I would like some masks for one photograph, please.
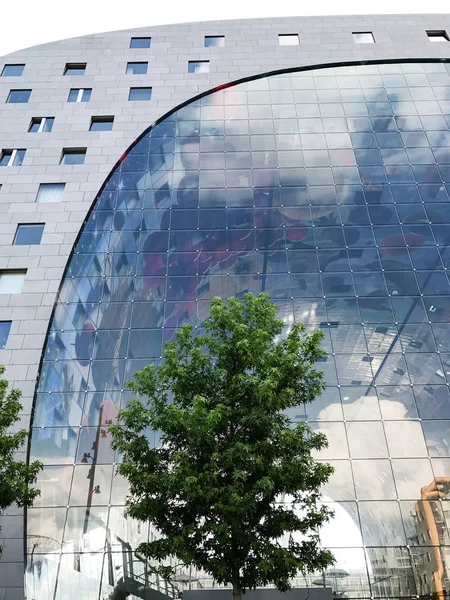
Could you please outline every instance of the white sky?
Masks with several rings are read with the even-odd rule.
[[[66,0],[0,0],[0,56],[24,48],[61,39],[101,32],[146,26],[185,22],[243,18],[340,14],[371,14],[450,13],[450,0],[317,0],[313,1],[299,0],[77,0],[73,3]]]

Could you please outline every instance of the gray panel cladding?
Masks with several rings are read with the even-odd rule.
[[[27,149],[22,165],[0,168],[0,269],[27,269],[26,279],[22,294],[0,294],[0,321],[12,321],[7,345],[0,352],[0,363],[7,367],[6,378],[23,392],[22,426],[28,427],[38,368],[47,328],[59,285],[74,242],[89,209],[105,178],[124,151],[150,124],[170,110],[201,92],[238,79],[276,70],[349,61],[450,57],[450,43],[430,43],[425,30],[450,30],[450,15],[410,15],[285,18],[222,21],[139,28],[69,39],[26,49],[0,58],[0,73],[5,64],[26,64],[22,76],[0,76],[0,149]],[[11,511],[11,524],[6,514],[2,518],[4,554],[1,558],[2,569],[9,574],[6,579],[0,576],[0,598],[23,598],[22,565],[14,549],[23,532],[16,524],[18,511]],[[46,223],[41,243],[37,246],[12,245],[18,223]],[[39,204],[35,202],[40,183],[66,183],[63,202]],[[63,148],[87,148],[84,165],[59,165]],[[52,132],[27,133],[34,117],[55,117]],[[114,115],[112,131],[88,131],[92,117]],[[6,100],[11,89],[32,89],[28,104],[7,104]],[[71,88],[92,88],[91,102],[66,102]],[[130,87],[152,87],[151,101],[128,101]],[[63,76],[66,63],[88,63],[84,76]],[[354,44],[353,31],[372,31],[376,44]],[[126,75],[126,62],[147,62],[147,74]],[[188,61],[210,61],[209,73],[188,73]],[[130,37],[152,37],[151,48],[130,48]],[[278,34],[299,34],[299,46],[279,45]],[[205,35],[225,35],[225,46],[204,47]]]

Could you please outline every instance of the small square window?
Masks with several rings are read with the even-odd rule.
[[[207,47],[224,47],[225,45],[225,36],[221,35],[217,35],[219,36],[205,36],[204,42],[204,46]]]
[[[63,194],[65,187],[65,183],[44,183],[40,184],[36,200],[37,203],[54,203],[62,201]]]
[[[17,227],[13,245],[38,245],[40,244],[44,229],[44,224],[18,224]]]
[[[91,118],[90,131],[108,131],[112,130],[114,121],[114,116],[100,116]]]
[[[29,99],[31,94],[31,90],[10,90],[7,101],[7,103],[27,103]]]
[[[23,159],[25,155],[25,149],[15,150],[2,150],[0,156],[0,167],[5,166],[18,166],[22,165]]]
[[[152,91],[152,87],[136,87],[130,88],[129,95],[129,101],[142,101],[151,100]]]
[[[0,321],[0,350],[5,348],[8,338],[12,322],[10,321]]]
[[[66,63],[64,71],[64,75],[71,76],[77,76],[84,75],[86,70],[87,63]]]
[[[188,72],[191,73],[208,73],[209,71],[209,61],[189,61],[188,64]]]
[[[10,76],[21,76],[23,73],[23,69],[24,71],[25,64],[5,64],[4,68],[3,68],[1,76],[3,77]]]
[[[141,74],[147,74],[148,64],[147,62],[127,62],[126,74],[134,74],[132,75]]]
[[[40,132],[38,133],[47,132],[51,132],[53,125],[54,121],[54,117],[38,117],[36,118],[32,118],[28,132]]]
[[[87,148],[64,148],[61,157],[60,164],[67,165],[77,165],[84,164],[86,153]]]
[[[427,30],[427,34],[430,42],[448,42],[450,38],[449,37],[449,36],[445,30]]]
[[[278,37],[279,41],[279,45],[286,46],[299,45],[299,38],[298,34],[279,34]]]
[[[87,88],[85,89],[82,88],[78,89],[74,88],[70,90],[68,98],[68,102],[89,102],[91,97],[92,89]]]
[[[353,39],[355,43],[375,43],[375,41],[372,32],[353,32],[352,35],[353,35]]]
[[[132,37],[130,43],[130,48],[150,48],[151,44],[151,37]]]
[[[21,293],[24,285],[26,270],[4,270],[0,272],[0,294],[10,294]]]

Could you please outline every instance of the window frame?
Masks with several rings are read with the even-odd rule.
[[[55,119],[55,117],[32,117],[28,130],[28,132],[35,133],[51,133]],[[49,130],[44,131],[46,124],[51,119],[51,125]],[[36,131],[32,131],[33,125],[40,125]]]
[[[225,45],[225,35],[205,35],[204,38],[204,47],[209,47],[207,48],[214,47],[224,47]],[[223,43],[215,44],[206,44],[207,40],[223,40]]]
[[[12,323],[12,321],[4,320],[0,320],[0,350],[2,350],[6,347],[11,329]],[[3,329],[1,325],[6,325],[7,327]],[[4,336],[4,343],[2,343],[2,336]],[[9,328],[8,326],[9,323]]]
[[[188,73],[191,74],[202,74],[209,73],[210,71],[210,61],[208,60],[189,60],[188,63]],[[204,64],[208,66],[207,70],[203,71],[202,70],[198,71],[194,70],[191,70],[191,65],[201,65],[199,64]]]
[[[80,165],[84,164],[87,152],[87,147],[67,147],[62,149],[61,157],[59,164],[62,165],[73,166]],[[71,156],[83,157],[82,162],[66,162],[66,158]]]
[[[114,115],[107,115],[103,116],[91,116],[89,131],[110,131],[113,129],[114,121],[115,118]],[[102,123],[106,123],[111,124],[111,128],[104,128],[94,129],[91,127],[95,124],[99,124]]]
[[[148,62],[144,61],[128,61],[127,64],[125,74],[130,75],[146,75],[148,71]],[[141,73],[142,72],[133,72],[133,69],[134,65],[145,65],[145,71]]]
[[[77,63],[73,62],[75,63],[66,63],[64,69],[63,75],[66,76],[84,76],[87,68],[87,63]],[[80,72],[70,73],[69,70],[78,71],[82,71]]]
[[[352,35],[354,43],[359,44],[372,44],[376,43],[376,41],[374,35],[372,31],[352,31]],[[366,36],[370,35],[372,39],[362,40],[357,40],[355,36],[362,36],[360,35]]]
[[[22,89],[12,89],[10,90],[7,98],[6,103],[11,104],[15,104],[28,103],[29,100],[31,96],[32,90],[30,89],[24,89],[20,88]],[[28,94],[26,100],[11,100],[11,95],[16,93],[19,94],[23,93],[27,93]]]
[[[27,269],[0,269],[0,295],[5,294],[5,295],[18,294],[22,293],[24,285],[27,272]],[[2,291],[2,285],[1,281],[3,276],[12,276],[14,275],[23,275],[22,284],[20,287],[20,291]]]
[[[80,103],[89,102],[91,98],[92,92],[92,88],[70,88],[68,97],[67,102],[76,103]],[[75,100],[70,100],[70,96],[72,92],[74,92],[77,91],[77,96]],[[89,92],[89,97],[87,100],[83,100],[83,97],[85,92]]]
[[[150,101],[152,98],[152,87],[150,86],[146,86],[140,87],[134,86],[136,87],[131,87],[129,88],[129,92],[128,101]],[[150,91],[149,98],[131,98],[132,92],[136,90],[146,90]]]
[[[151,46],[151,40],[152,40],[151,36],[139,36],[135,37],[131,37],[130,40],[130,46],[128,46],[132,49],[143,49],[150,48]],[[148,40],[148,45],[135,45],[137,46],[132,45],[134,40]]]
[[[57,203],[62,201],[63,196],[65,189],[65,182],[46,182],[44,183],[40,183],[36,196],[35,202],[38,203],[48,204],[49,203]],[[57,200],[39,200],[41,190],[48,189],[48,186],[57,186],[61,191]],[[44,193],[41,195],[44,196]]]
[[[45,224],[41,223],[18,223],[16,227],[16,231],[14,237],[12,245],[40,245],[45,228]],[[38,242],[18,242],[17,240],[20,235],[21,227],[24,230],[32,227],[37,227],[41,228],[40,236]]]
[[[300,45],[299,33],[289,33],[291,34],[285,33],[281,33],[283,34],[278,34],[278,38],[279,46],[296,46]],[[287,39],[294,39],[295,37],[296,42],[294,43],[282,43],[282,38]]]
[[[20,166],[23,164],[23,160],[25,156],[26,149],[2,149],[0,152],[0,167],[7,167]],[[9,155],[9,159],[7,164],[2,164],[3,159]],[[23,155],[19,155],[20,162],[17,164],[15,164],[19,152],[22,153],[23,151]]]
[[[446,30],[426,30],[426,33],[428,37],[428,41],[435,43],[445,42],[449,42],[450,41],[450,37]]]
[[[16,64],[12,63],[6,63],[3,67],[0,77],[19,77],[23,75],[23,71],[26,65],[25,63],[20,63]],[[21,72],[16,74],[9,74],[4,71],[11,67],[22,67]]]

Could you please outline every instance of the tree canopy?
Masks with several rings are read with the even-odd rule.
[[[42,464],[36,461],[28,465],[24,462],[17,459],[16,454],[24,445],[28,436],[28,430],[11,431],[12,427],[19,421],[19,416],[22,406],[20,402],[21,392],[17,389],[12,389],[8,392],[8,381],[1,378],[5,371],[4,366],[0,365],[0,513],[14,503],[20,506],[31,506],[39,491],[30,486],[36,482],[38,473],[42,468]]]
[[[117,471],[129,481],[128,513],[131,517],[151,523],[158,532],[159,538],[139,545],[138,552],[151,560],[161,561],[160,572],[168,578],[172,568],[163,562],[174,557],[183,565],[190,565],[209,574],[219,583],[232,585],[235,599],[248,589],[273,583],[281,592],[289,589],[291,579],[298,574],[323,569],[334,562],[332,553],[320,547],[318,530],[331,516],[329,509],[320,503],[320,489],[332,472],[332,466],[313,459],[313,452],[328,445],[323,433],[315,433],[303,422],[294,422],[287,416],[290,409],[313,401],[325,388],[322,374],[315,364],[325,353],[320,347],[322,331],[306,331],[303,324],[293,324],[287,332],[267,294],[246,294],[244,299],[211,300],[211,316],[198,334],[191,325],[182,326],[165,345],[160,365],[148,365],[136,374],[130,386],[139,396],[119,412],[117,424],[111,426],[114,448],[123,455]],[[154,448],[149,440],[148,431],[159,431],[160,443]]]

